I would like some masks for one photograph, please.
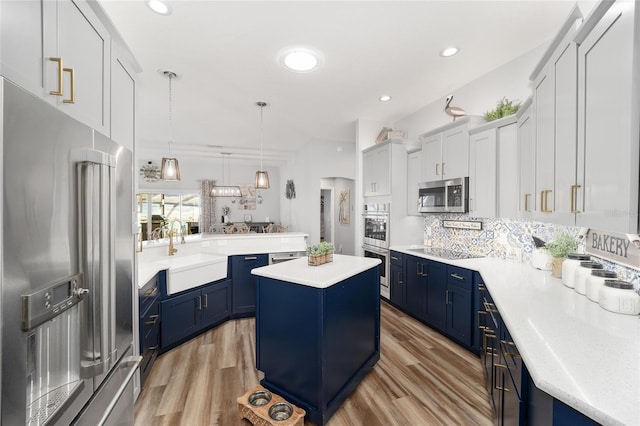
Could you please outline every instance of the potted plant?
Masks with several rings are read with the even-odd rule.
[[[495,109],[486,112],[484,116],[485,120],[488,122],[514,114],[519,110],[521,103],[515,103],[509,100],[505,96],[498,101]]]
[[[318,244],[312,245],[307,246],[308,262],[309,265],[316,266],[333,261],[333,254],[334,248],[333,244],[329,242],[323,241]]]
[[[562,274],[562,263],[569,253],[572,253],[576,251],[578,246],[576,239],[572,236],[567,234],[561,234],[545,244],[544,249],[553,257],[552,266],[552,276],[554,277],[561,278]]]

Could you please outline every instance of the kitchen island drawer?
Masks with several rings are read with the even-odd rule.
[[[473,271],[466,269],[450,265],[447,265],[447,283],[459,286],[472,291],[472,284]]]

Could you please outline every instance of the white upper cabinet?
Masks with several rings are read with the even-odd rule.
[[[391,165],[391,147],[390,143],[383,143],[367,149],[363,153],[363,176],[364,186],[363,190],[364,196],[370,196],[389,195],[391,186],[391,173],[390,169]]]
[[[420,216],[421,214],[418,210],[418,185],[422,180],[422,151],[415,151],[407,155],[407,215],[416,216]]]
[[[118,143],[133,151],[134,147],[135,131],[135,80],[134,75],[125,61],[118,55],[114,55],[112,62],[111,87],[111,138]]]
[[[431,181],[442,180],[441,166],[442,160],[442,133],[436,134],[426,138],[422,141],[423,173],[423,181]]]
[[[531,114],[531,102],[524,104],[518,112],[517,124],[518,156],[518,163],[520,171],[519,179],[518,202],[518,218],[526,220],[530,220],[532,216],[532,212],[536,209],[535,186],[535,166],[536,162],[535,151],[535,147]]]
[[[63,0],[19,1],[9,0],[0,2],[2,51],[1,68],[2,75],[34,94],[57,106],[71,116],[105,134],[109,134],[110,35],[85,0]]]
[[[473,217],[496,217],[497,195],[497,129],[495,127],[470,135],[469,140],[470,153],[469,174],[469,215]]]
[[[608,9],[609,3],[600,4],[593,13],[595,24],[587,28],[576,37],[580,45],[578,51],[578,151],[577,207],[576,223],[581,226],[620,232],[638,233],[639,134],[640,76],[637,35],[634,43],[634,12],[635,2],[617,1]]]
[[[419,138],[422,144],[423,168],[423,181],[445,180],[469,176],[469,126],[485,121],[482,117],[468,116],[452,123],[422,134]]]
[[[575,222],[570,201],[576,180],[576,166],[577,136],[576,132],[577,80],[577,46],[573,39],[582,21],[582,16],[576,6],[552,44],[548,55],[543,60],[543,66],[539,65],[532,76],[533,84],[532,124],[535,143],[535,206],[532,213],[534,219],[571,225]]]
[[[489,218],[494,217],[514,218],[517,216],[518,186],[517,116],[512,115],[478,126],[470,131],[469,142],[469,216]]]

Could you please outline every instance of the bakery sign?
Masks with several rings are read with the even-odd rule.
[[[636,234],[631,234],[615,233],[590,229],[586,235],[585,250],[586,253],[596,256],[640,270],[640,236]]]

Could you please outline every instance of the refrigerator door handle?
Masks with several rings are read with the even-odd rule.
[[[88,302],[84,307],[82,323],[82,346],[81,368],[82,376],[86,378],[99,376],[109,370],[117,359],[115,336],[115,245],[115,225],[114,188],[115,174],[113,157],[97,150],[85,149],[73,152],[71,157],[81,161],[77,162],[78,208],[80,228],[78,245],[80,254],[79,264],[85,273],[85,286],[90,290]]]

